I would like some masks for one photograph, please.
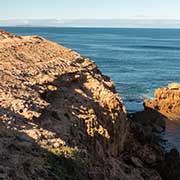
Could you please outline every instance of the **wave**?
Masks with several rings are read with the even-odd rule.
[[[149,45],[142,45],[138,46],[128,46],[132,48],[142,49],[146,49],[161,50],[180,50],[180,47],[178,46],[163,46]]]

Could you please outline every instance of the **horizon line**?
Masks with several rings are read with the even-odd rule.
[[[92,28],[155,28],[164,29],[162,28],[170,29],[174,28],[179,30],[180,26],[180,19],[142,19],[144,18],[134,19],[54,19],[48,18],[50,19],[8,19],[0,20],[0,26],[3,27],[58,27],[67,27]]]
[[[1,19],[0,17],[0,21],[13,20],[171,20],[169,21],[174,20],[180,20],[180,18],[159,18],[143,17],[133,17],[131,18],[11,18]]]
[[[129,26],[130,27],[126,26],[122,27],[124,26],[28,26],[14,25],[8,26],[10,25],[4,26],[6,25],[2,26],[0,24],[0,28],[78,28],[76,29],[81,28],[87,28],[91,29],[96,28],[113,29],[180,29],[180,27],[139,27],[137,26],[138,27],[133,26],[135,27]]]

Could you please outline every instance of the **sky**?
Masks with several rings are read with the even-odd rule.
[[[0,0],[0,20],[11,19],[180,19],[180,0]]]

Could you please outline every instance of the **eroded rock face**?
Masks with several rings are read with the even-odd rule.
[[[126,111],[122,101],[115,89],[113,82],[107,77],[101,74],[95,63],[73,51],[43,38],[35,36],[18,37],[0,30],[0,137],[0,178],[13,180],[50,179],[76,179],[111,180],[118,179],[127,180],[161,179],[154,166],[158,161],[162,161],[164,157],[163,152],[159,147],[155,147],[149,142],[142,143],[136,136],[134,129],[141,133],[137,128],[135,124],[131,123],[127,120]]]
[[[167,88],[160,88],[156,90],[154,94],[154,98],[152,101],[146,100],[144,101],[145,107],[146,107],[157,110],[159,112],[163,115],[167,117],[168,119],[173,120],[180,120],[180,85],[176,83],[170,83]]]
[[[71,154],[71,159],[75,158],[73,153],[80,152],[84,152],[85,156],[84,159],[88,161],[96,158],[102,161],[107,155],[116,157],[124,150],[124,142],[127,133],[125,108],[120,97],[116,93],[114,85],[107,77],[103,76],[92,61],[76,53],[57,44],[36,36],[32,37],[20,37],[1,31],[0,36],[0,113],[1,126],[4,130],[1,135],[5,138],[4,131],[8,134],[12,134],[13,139],[9,138],[2,140],[1,145],[1,153],[5,153],[8,158],[5,162],[1,161],[4,171],[1,177],[11,178],[11,171],[17,167],[24,169],[27,165],[29,176],[24,170],[13,172],[14,177],[25,179],[35,176],[36,178],[41,177],[41,171],[48,180],[49,176],[45,166],[44,158],[38,153],[39,158],[31,163],[34,144],[40,153],[46,151],[56,155]],[[92,169],[91,176],[96,176],[99,172],[94,170],[97,164],[103,164],[95,161],[89,169]],[[32,164],[37,165],[36,171],[40,170],[40,173],[33,171]],[[28,147],[28,153],[24,152]],[[8,144],[3,147],[2,143]],[[11,151],[16,152],[14,156]],[[7,147],[11,147],[9,152]],[[49,175],[53,176],[53,172]],[[78,178],[82,178],[80,174]]]

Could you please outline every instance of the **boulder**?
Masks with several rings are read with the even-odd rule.
[[[156,91],[155,89],[154,98],[152,101],[148,100],[145,100],[144,103],[145,108],[149,108],[157,111],[163,115],[164,116],[171,120],[180,120],[180,84],[174,83],[170,83],[167,88],[158,88]]]

